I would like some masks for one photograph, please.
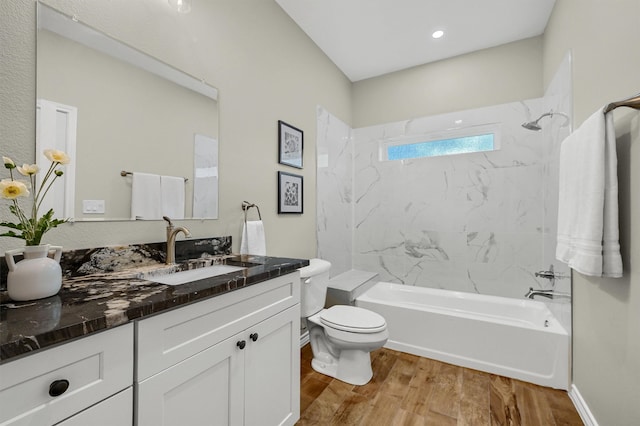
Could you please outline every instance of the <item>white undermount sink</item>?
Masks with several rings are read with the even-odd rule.
[[[150,276],[146,279],[155,282],[168,285],[180,285],[195,281],[222,275],[247,269],[246,267],[235,266],[231,265],[213,265],[194,269],[158,275]]]

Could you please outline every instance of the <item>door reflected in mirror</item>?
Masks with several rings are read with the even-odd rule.
[[[205,83],[50,8],[38,3],[37,67],[37,157],[48,147],[65,150],[72,158],[72,163],[65,172],[66,184],[51,189],[59,192],[47,198],[63,203],[54,210],[60,215],[77,221],[96,220],[125,220],[136,219],[132,212],[132,178],[130,174],[121,175],[121,171],[184,178],[184,218],[218,218],[218,113],[217,90]],[[172,203],[165,199],[161,204]]]

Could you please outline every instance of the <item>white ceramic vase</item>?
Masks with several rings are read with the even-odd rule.
[[[5,256],[7,265],[9,270],[7,278],[7,289],[9,297],[15,301],[27,301],[45,298],[57,294],[61,287],[62,281],[62,271],[59,263],[62,252],[62,246],[51,246],[47,244],[36,246],[27,246],[23,248],[6,251]],[[20,262],[15,262],[14,256],[22,254],[24,258]],[[53,251],[53,259],[48,256]]]

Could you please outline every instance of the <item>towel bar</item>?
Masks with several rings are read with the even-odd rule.
[[[619,101],[608,104],[603,112],[607,113],[619,107],[628,107],[640,110],[640,94],[635,95],[635,96]]]
[[[128,176],[133,174],[133,172],[126,171],[122,170],[120,173],[121,176],[124,177]],[[188,178],[183,178],[186,184],[187,180],[188,182]]]
[[[247,210],[254,207],[257,209],[259,220],[263,220],[261,218],[261,214],[259,208],[256,204],[250,203],[246,201],[242,201],[242,209],[244,212],[244,221],[247,222]]]

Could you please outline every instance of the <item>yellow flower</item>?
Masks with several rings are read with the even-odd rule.
[[[16,167],[16,166],[12,159],[8,157],[4,156],[2,157],[4,165],[8,169],[12,169]]]
[[[27,246],[39,245],[44,234],[49,230],[68,221],[68,219],[60,219],[54,218],[54,211],[51,207],[46,213],[39,215],[39,211],[42,201],[50,190],[55,180],[63,175],[63,171],[56,168],[60,165],[67,165],[70,161],[69,156],[62,151],[50,149],[43,153],[51,162],[39,184],[37,184],[36,176],[40,169],[36,164],[24,164],[18,168],[10,157],[3,157],[4,166],[9,172],[9,179],[0,179],[0,198],[10,199],[9,212],[17,218],[17,222],[0,220],[0,227],[7,227],[8,231],[0,233],[0,237],[5,236],[23,239]],[[26,197],[30,198],[31,204],[26,210],[21,206],[17,198]],[[13,168],[19,173],[28,177],[28,183],[15,180]]]
[[[28,176],[36,174],[39,170],[39,167],[35,164],[33,164],[29,165],[24,163],[22,167],[18,166],[17,168],[18,172],[25,176]]]
[[[11,179],[4,179],[0,181],[0,197],[13,200],[21,196],[29,196],[29,191],[27,187],[24,183],[19,181],[15,181]]]
[[[48,150],[44,150],[44,154],[51,162],[56,163],[56,162],[61,164],[64,165],[69,164],[70,160],[69,156],[64,152],[59,150],[51,149],[46,149]]]

